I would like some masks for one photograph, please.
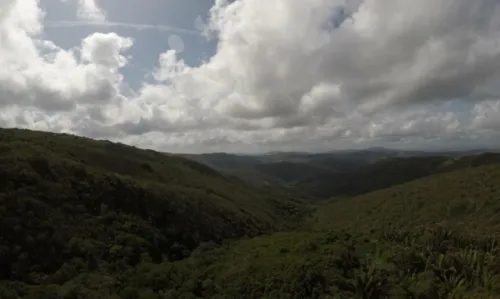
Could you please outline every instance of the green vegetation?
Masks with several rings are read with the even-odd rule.
[[[433,156],[428,153],[373,150],[362,151],[316,154],[275,154],[267,156],[241,156],[222,154],[190,155],[190,157],[225,172],[233,174],[255,184],[271,183],[274,188],[284,188],[289,191],[314,200],[323,200],[335,197],[345,197],[358,195],[408,182],[429,175],[495,163],[500,163],[500,154],[488,153],[470,156],[468,152],[461,153],[441,153],[437,156]]]
[[[10,280],[33,284],[65,281],[70,273],[77,274],[82,269],[107,273],[119,272],[145,261],[156,262],[179,260],[188,256],[203,241],[223,242],[223,240],[256,235],[284,228],[305,212],[304,205],[246,185],[239,180],[225,176],[203,165],[190,160],[103,141],[96,141],[73,136],[52,134],[20,130],[1,130],[0,135],[0,228],[0,280]]]
[[[319,229],[346,228],[346,224],[357,231],[368,232],[373,229],[380,229],[388,226],[401,227],[412,227],[425,224],[451,224],[462,229],[473,230],[479,232],[500,233],[500,220],[497,215],[500,210],[500,164],[489,165],[464,169],[430,176],[402,184],[394,187],[347,199],[338,200],[321,206],[315,215],[314,226]]]
[[[189,159],[104,141],[99,141],[67,135],[18,130],[0,130],[0,299],[65,299],[266,298],[355,298],[364,299],[387,298],[451,299],[460,298],[500,298],[500,221],[496,215],[500,210],[500,167],[498,155],[491,154],[463,157],[426,157],[373,159],[351,153],[349,164],[360,164],[348,171],[343,166],[333,170],[334,163],[318,163],[318,156],[306,163],[302,154],[292,154],[293,161],[283,159],[284,153],[257,167],[261,171],[289,182],[322,183],[316,187],[338,198],[325,203],[307,204],[297,197],[296,185],[288,189],[250,185],[242,180]],[[312,188],[302,192],[308,195]]]
[[[394,230],[381,235],[376,239],[351,235],[342,231],[310,233],[290,232],[258,237],[217,246],[212,243],[204,243],[192,253],[191,257],[181,261],[165,261],[161,263],[142,262],[133,267],[111,275],[103,271],[89,271],[86,265],[69,265],[55,273],[42,286],[6,282],[0,292],[6,298],[87,298],[296,298],[498,298],[500,282],[499,245],[495,239],[484,236],[471,236],[440,227],[415,231]]]

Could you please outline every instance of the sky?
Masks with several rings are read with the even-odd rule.
[[[338,149],[380,147],[443,150],[500,147],[500,2],[496,0],[232,0],[0,0],[0,126],[68,133],[99,139],[105,139],[159,151],[192,153],[209,152],[327,151]]]

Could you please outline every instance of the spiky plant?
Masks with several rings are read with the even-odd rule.
[[[403,248],[395,252],[397,253],[390,258],[389,257],[389,261],[395,264],[403,276],[410,276],[415,274],[420,273],[426,270],[427,261],[428,259],[426,255],[417,248],[407,248]]]
[[[493,255],[496,255],[500,253],[500,245],[499,240],[492,236],[485,236],[479,243],[479,249],[487,253],[489,253]]]
[[[491,266],[495,260],[495,256],[491,254],[471,249],[466,249],[458,252],[452,256],[455,269],[462,274],[466,282],[471,286],[490,287],[493,275],[490,271]]]
[[[387,271],[377,268],[374,262],[369,262],[364,264],[357,272],[354,283],[355,298],[362,299],[376,299],[385,298],[388,296],[389,288],[389,276]]]
[[[433,228],[428,231],[424,239],[424,245],[427,251],[434,252],[443,253],[447,252],[456,234],[454,230],[443,227],[436,227],[438,228]]]
[[[459,298],[458,295],[462,293],[465,288],[466,280],[464,276],[461,272],[456,270],[455,260],[449,256],[444,254],[438,254],[430,257],[428,262],[428,266],[433,272],[436,278],[436,282],[439,286],[441,293],[440,298]]]
[[[358,268],[362,265],[361,264],[359,259],[353,250],[348,250],[341,253],[338,259],[335,260],[335,263],[336,267],[342,271],[344,277],[351,277],[352,275],[352,271]]]

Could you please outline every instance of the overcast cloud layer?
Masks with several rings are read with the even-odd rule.
[[[0,8],[0,126],[29,128],[103,138],[166,151],[219,151],[326,150],[340,147],[386,145],[421,147],[495,145],[500,124],[500,42],[500,2],[496,0],[351,0],[273,0],[215,1],[204,33],[219,40],[216,55],[199,66],[187,66],[178,56],[175,50],[169,50],[159,55],[157,68],[150,71],[153,81],[144,82],[140,89],[131,92],[120,70],[130,62],[128,50],[134,47],[134,39],[114,33],[94,33],[82,40],[78,48],[64,49],[44,38],[43,13],[37,0],[1,0]],[[107,13],[93,0],[64,0],[78,3],[75,15],[83,21],[105,22]]]

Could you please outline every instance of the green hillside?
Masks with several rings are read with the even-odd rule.
[[[443,227],[413,230],[392,230],[380,235],[367,236],[350,234],[344,231],[276,233],[219,245],[204,243],[194,251],[189,258],[178,261],[165,261],[161,263],[143,262],[112,274],[102,271],[89,271],[87,265],[75,263],[64,267],[42,285],[28,285],[10,282],[0,283],[0,297],[8,299],[18,296],[25,298],[122,298],[147,299],[180,298],[340,298],[378,299],[382,298],[463,299],[500,298],[500,263],[497,256],[500,250],[497,240],[487,235],[471,235]]]
[[[66,135],[19,130],[0,130],[0,299],[182,299],[211,298],[215,299],[252,298],[314,299],[342,298],[377,299],[381,298],[460,299],[500,298],[500,221],[497,215],[500,210],[500,164],[497,154],[484,154],[475,156],[388,158],[360,167],[348,177],[346,173],[329,182],[330,169],[319,175],[314,164],[297,161],[268,161],[260,171],[292,181],[329,184],[340,198],[326,203],[307,204],[297,199],[297,189],[275,186],[259,187],[190,159],[108,142]],[[308,196],[312,189],[300,191]]]
[[[293,192],[309,198],[323,200],[335,197],[345,197],[358,195],[393,186],[430,175],[471,167],[500,162],[500,153],[485,153],[477,155],[470,155],[466,152],[461,155],[460,152],[454,153],[441,153],[409,152],[365,150],[363,151],[317,154],[284,153],[260,156],[243,156],[224,154],[191,155],[189,157],[218,169],[225,173],[237,176],[257,185],[264,183],[272,185],[276,188],[284,187]]]
[[[500,298],[499,221],[496,215],[500,209],[499,197],[500,164],[473,167],[471,162],[480,160],[482,165],[486,156],[479,156],[461,165],[459,170],[431,176],[383,190],[318,206],[313,229],[293,232],[279,233],[239,241],[220,246],[203,245],[186,261],[155,265],[147,264],[127,274],[125,280],[130,283],[130,292],[138,295],[153,292],[177,298],[275,298],[417,298],[425,299],[458,298]],[[158,282],[151,277],[161,277]],[[175,276],[164,274],[173,272]]]
[[[492,153],[485,153],[474,156],[460,156],[456,157],[442,156],[411,157],[395,158],[388,158],[382,159],[347,172],[341,172],[317,173],[302,180],[298,181],[295,185],[297,189],[308,190],[308,194],[319,198],[342,197],[359,195],[386,188],[438,173],[442,173],[484,165],[500,163],[500,154]]]
[[[368,231],[372,229],[378,229],[388,226],[403,227],[413,227],[417,225],[444,224],[448,223],[471,230],[484,231],[500,234],[500,219],[496,216],[500,209],[500,164],[495,164],[484,166],[472,167],[430,176],[390,188],[343,200],[338,200],[320,207],[316,215],[318,228],[346,227],[346,225],[358,231]],[[473,161],[484,160],[485,156],[478,156]]]
[[[203,241],[220,242],[225,239],[253,236],[285,227],[303,214],[305,210],[299,202],[289,200],[281,194],[275,194],[249,186],[240,180],[223,175],[208,167],[190,160],[104,141],[97,141],[73,136],[20,130],[0,130],[0,280],[15,280],[30,283],[58,281],[57,273],[72,265],[84,263],[93,269],[112,272],[145,261],[157,262],[183,259]]]
[[[445,228],[437,228],[410,232],[392,231],[376,239],[354,235],[341,231],[334,231],[326,233],[309,233],[299,232],[281,233],[240,241],[219,247],[202,246],[188,259],[181,262],[165,263],[157,265],[144,264],[123,275],[121,279],[128,285],[128,289],[122,292],[122,298],[131,294],[132,298],[228,298],[364,298],[368,299],[389,298],[425,298],[430,299],[453,298],[500,298],[500,264],[496,257],[500,249],[496,241],[486,236],[473,236],[454,232]]]

